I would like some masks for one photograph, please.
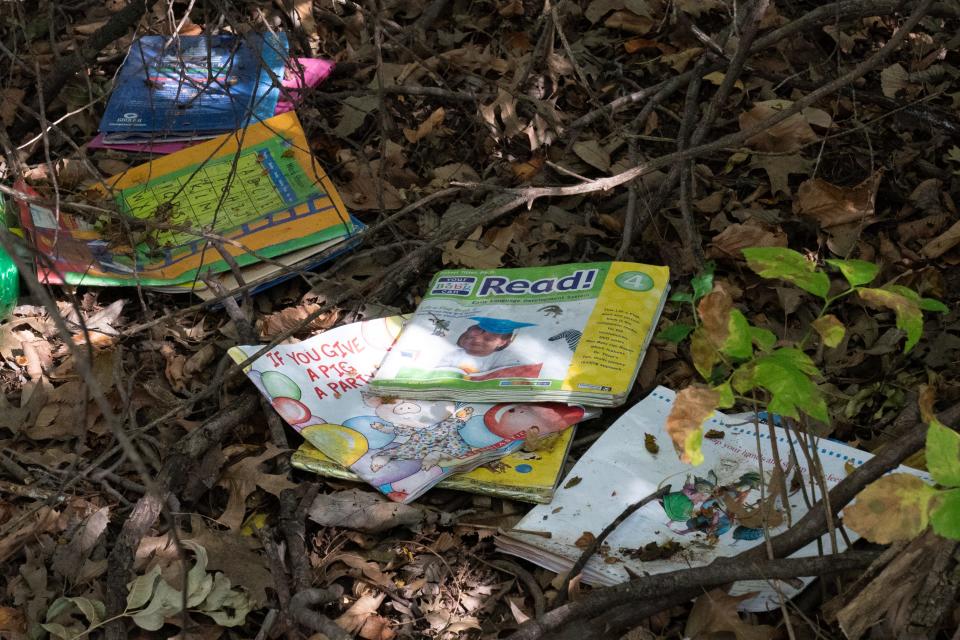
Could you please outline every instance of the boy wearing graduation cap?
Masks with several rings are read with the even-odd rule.
[[[461,370],[467,378],[476,380],[506,377],[536,377],[539,373],[542,363],[530,365],[521,363],[513,354],[503,352],[514,340],[516,330],[536,325],[532,323],[515,322],[511,320],[487,317],[469,317],[476,323],[469,327],[458,337],[456,349],[438,361],[436,367],[449,367]]]

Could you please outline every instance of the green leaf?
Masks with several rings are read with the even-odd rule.
[[[849,283],[854,287],[872,282],[877,276],[880,269],[879,265],[866,261],[854,259],[845,260],[835,259],[826,259],[826,263],[840,270]]]
[[[955,540],[960,540],[960,489],[951,489],[953,490],[939,492],[933,501],[933,505],[930,515],[930,521],[934,530],[938,535]]]
[[[960,487],[960,434],[945,426],[937,420],[933,420],[930,424],[927,434],[925,455],[928,470],[936,483],[947,487]]]
[[[138,609],[144,606],[150,599],[153,592],[154,586],[161,573],[160,566],[155,566],[147,574],[139,576],[128,584],[128,593],[126,607],[127,611]]]
[[[92,627],[101,621],[105,611],[105,606],[102,602],[83,597],[73,597],[69,599],[81,612],[87,619]]]
[[[693,290],[693,300],[695,301],[700,299],[709,293],[713,288],[715,263],[711,261],[705,265],[704,271],[692,278],[691,283]]]
[[[134,623],[141,628],[150,631],[156,631],[162,627],[166,618],[182,612],[182,595],[180,591],[173,588],[165,581],[161,579],[157,585],[151,600],[145,608],[131,616]]]
[[[916,344],[922,335],[923,325],[922,314],[918,302],[888,287],[883,289],[875,288],[862,288],[857,290],[859,296],[868,303],[893,310],[896,317],[896,326],[906,333],[907,339],[904,349],[904,353],[908,353]]]
[[[735,373],[731,380],[735,388],[742,393],[757,386],[766,389],[772,396],[767,408],[772,413],[799,419],[799,410],[822,422],[829,422],[829,416],[824,398],[811,377],[819,376],[819,372],[811,359],[798,349],[790,348],[781,348],[771,353],[757,357],[744,371]]]
[[[219,572],[215,575],[213,589],[203,604],[199,607],[200,611],[214,619],[217,624],[230,627],[242,625],[245,621],[246,616],[252,609],[252,604],[248,596],[238,589],[232,589],[230,580],[223,574]]]
[[[845,334],[845,327],[835,315],[829,314],[819,318],[812,323],[812,326],[820,336],[824,345],[828,347],[835,347],[842,341]]]
[[[943,303],[938,300],[931,298],[921,298],[919,303],[920,309],[927,311],[943,313],[949,313],[949,308]]]
[[[80,634],[69,630],[63,625],[55,623],[44,623],[39,626],[55,638],[59,638],[63,640],[70,640]]]
[[[208,562],[208,556],[205,548],[194,541],[182,541],[183,546],[194,551],[196,558],[196,563],[189,571],[187,575],[187,607],[193,607],[204,601],[213,586],[213,576],[207,574],[206,569]]]
[[[692,293],[682,292],[678,292],[673,294],[668,299],[673,302],[684,302],[693,303],[694,301]]]
[[[887,544],[900,540],[910,540],[924,531],[928,527],[931,501],[939,493],[914,475],[898,473],[884,476],[868,486],[858,495],[855,504],[844,509],[844,524],[868,540],[880,544]]]
[[[729,332],[726,339],[721,346],[721,351],[725,354],[735,358],[744,359],[750,358],[753,354],[749,320],[738,309],[731,309],[728,325]]]
[[[719,393],[720,397],[718,401],[718,408],[729,408],[734,406],[735,400],[734,394],[729,380],[728,380],[712,388]]]
[[[756,327],[751,325],[750,330],[751,339],[756,346],[763,351],[767,351],[773,348],[776,343],[776,337],[774,333],[766,329],[760,327]]]
[[[748,266],[759,275],[765,278],[779,278],[787,281],[806,291],[825,299],[828,293],[830,285],[829,277],[824,273],[817,270],[816,265],[797,252],[786,248],[777,247],[743,248],[743,254],[747,260]]]
[[[690,325],[682,323],[676,323],[660,331],[657,335],[657,339],[676,344],[681,342],[693,331],[694,327]]]

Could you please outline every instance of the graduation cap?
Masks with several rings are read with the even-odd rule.
[[[482,330],[490,333],[508,335],[512,333],[517,329],[530,326],[536,326],[532,323],[515,322],[511,320],[486,317],[471,317],[468,319],[476,321],[477,325]]]

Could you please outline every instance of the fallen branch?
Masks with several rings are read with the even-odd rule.
[[[880,555],[876,552],[853,552],[833,555],[767,560],[742,561],[739,557],[719,559],[709,565],[659,574],[637,579],[623,585],[586,594],[579,600],[547,613],[542,618],[528,621],[521,626],[508,640],[534,640],[540,638],[572,620],[596,616],[610,609],[613,604],[623,604],[630,602],[632,607],[643,600],[672,594],[692,588],[703,589],[743,580],[787,579],[805,576],[816,576],[864,568],[868,566]],[[618,597],[615,603],[611,603],[610,599],[597,597],[616,589]],[[575,616],[568,615],[571,609],[578,610]],[[644,612],[648,617],[657,611]]]
[[[313,610],[317,607],[337,601],[343,594],[342,588],[335,584],[326,589],[311,588],[301,591],[293,596],[290,603],[290,611],[294,620],[300,624],[312,630],[323,634],[331,640],[352,640],[352,636],[325,615]]]
[[[567,599],[570,581],[582,572],[587,563],[600,547],[607,537],[615,531],[627,518],[650,502],[657,500],[669,493],[671,489],[670,485],[665,485],[655,492],[628,506],[610,523],[600,533],[583,551],[566,576],[560,588],[554,608],[563,605]]]

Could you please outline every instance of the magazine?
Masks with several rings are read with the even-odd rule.
[[[625,401],[658,321],[667,294],[669,273],[666,267],[623,262],[612,262],[515,269],[441,271],[433,278],[422,301],[372,383],[374,393],[424,399],[455,398],[480,402],[547,401],[571,402],[591,406],[617,406]]]
[[[169,37],[156,35],[139,37],[133,44],[120,70],[101,122],[100,129],[105,143],[141,142],[148,140],[173,142],[208,138],[273,117],[280,93],[279,87],[288,53],[287,37],[283,32],[276,34],[251,34],[241,37],[230,34]]]
[[[118,209],[132,219],[141,219],[151,222],[138,232],[128,231],[116,216],[93,220],[73,214],[62,213],[19,199],[21,227],[44,260],[38,261],[38,278],[47,284],[136,285],[169,291],[200,290],[206,287],[202,278],[231,270],[221,252],[229,254],[240,268],[305,249],[316,253],[352,238],[360,229],[347,212],[332,182],[316,164],[294,111],[234,132],[132,168],[94,188],[94,198],[113,199]],[[36,195],[22,182],[15,186],[26,195]]]
[[[804,515],[813,500],[809,468],[817,455],[828,486],[832,488],[853,469],[871,458],[870,454],[831,440],[821,439],[801,445],[795,433],[774,427],[781,472],[777,472],[769,425],[760,427],[760,464],[755,422],[717,413],[704,424],[709,436],[703,439],[704,463],[696,467],[682,463],[674,452],[664,426],[676,393],[660,386],[616,421],[574,465],[549,506],[536,506],[512,529],[497,537],[496,548],[559,573],[567,573],[583,550],[576,543],[587,533],[597,535],[627,507],[669,484],[670,491],[662,499],[643,506],[617,527],[584,569],[582,579],[585,583],[608,586],[628,581],[631,576],[660,573],[707,565],[718,557],[730,557],[764,541],[762,523],[765,516],[772,536],[781,532]],[[756,592],[740,606],[753,612],[779,608],[778,590],[789,599],[812,580],[802,581],[744,581],[734,584],[732,595]],[[828,534],[793,554],[798,557],[843,551],[847,547],[843,536],[836,536],[836,549]],[[647,445],[647,433],[660,448],[656,454]],[[928,479],[928,475],[902,466],[900,470]]]
[[[345,325],[319,334],[300,343],[279,346],[249,364],[244,370],[282,418],[329,458],[348,469],[396,502],[410,502],[450,474],[466,471],[520,449],[527,438],[540,438],[566,429],[588,416],[584,408],[557,403],[524,404],[504,403],[495,405],[448,401],[428,401],[370,395],[366,386],[401,331],[403,317],[396,316]],[[261,348],[257,345],[232,347],[229,352],[234,361],[242,363]]]
[[[576,430],[575,426],[553,435],[546,442],[538,443],[533,451],[519,450],[490,465],[481,466],[468,472],[453,474],[446,477],[437,484],[437,488],[450,489],[538,504],[545,504],[551,501],[564,466]],[[308,442],[304,442],[292,455],[291,463],[294,467],[323,476],[347,480],[360,481],[359,477],[349,469],[336,463]]]
[[[288,64],[283,77],[281,94],[276,104],[274,115],[292,111],[302,98],[304,89],[316,87],[328,77],[334,68],[334,61],[318,58],[294,58],[295,64]],[[134,152],[162,154],[172,153],[193,145],[195,141],[181,141],[165,142],[162,133],[157,135],[157,141],[143,140],[119,143],[106,143],[102,133],[94,137],[86,146],[95,149],[101,148]]]

